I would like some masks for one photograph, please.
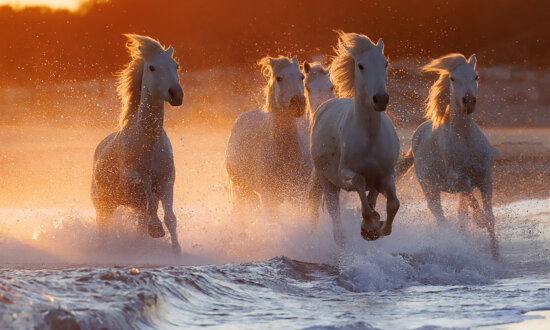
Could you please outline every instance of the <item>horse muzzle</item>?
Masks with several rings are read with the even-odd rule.
[[[379,112],[385,111],[389,102],[389,95],[386,93],[378,93],[373,96],[373,99],[374,109]]]
[[[470,96],[464,96],[462,100],[465,111],[468,115],[473,113],[475,109],[476,103],[476,97]]]
[[[290,109],[293,113],[293,115],[297,118],[301,117],[304,113],[306,104],[306,100],[304,96],[302,95],[296,95],[295,97],[294,95],[290,101]]]
[[[182,88],[178,86],[179,87],[174,88],[170,88],[168,89],[169,99],[168,101],[171,106],[181,106],[183,101],[183,92]]]

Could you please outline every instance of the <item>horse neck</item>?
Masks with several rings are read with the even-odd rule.
[[[375,110],[372,105],[365,102],[365,97],[364,92],[358,92],[357,87],[355,90],[354,105],[353,114],[356,122],[364,127],[369,135],[369,136],[373,136],[378,134],[380,130],[381,120],[381,112]]]
[[[163,131],[164,113],[164,101],[162,98],[153,96],[144,85],[142,91],[139,106],[135,118],[136,119],[135,124],[146,137],[150,137],[154,139],[159,139]]]
[[[449,115],[448,120],[449,130],[452,134],[460,136],[465,137],[469,136],[471,129],[473,125],[473,120],[471,115],[469,115],[454,101],[455,99],[452,94],[450,98],[449,111]]]
[[[270,131],[274,141],[276,149],[284,152],[288,147],[298,143],[298,135],[296,123],[296,119],[287,115],[281,115],[276,112],[269,112],[269,119]]]

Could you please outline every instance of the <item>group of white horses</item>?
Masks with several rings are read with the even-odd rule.
[[[227,147],[225,165],[233,194],[235,210],[239,212],[260,206],[271,209],[286,201],[302,206],[307,204],[313,227],[324,205],[333,221],[334,240],[342,246],[345,242],[340,218],[339,195],[341,190],[357,192],[361,203],[361,236],[371,241],[391,234],[392,224],[400,205],[396,192],[395,182],[413,166],[431,211],[438,221],[445,221],[440,199],[440,191],[460,194],[459,217],[464,220],[468,215],[468,207],[472,208],[475,222],[489,231],[491,252],[497,257],[498,252],[492,208],[492,165],[496,152],[473,120],[478,86],[475,55],[468,59],[460,54],[450,54],[437,59],[421,68],[425,71],[439,73],[439,79],[430,89],[426,110],[426,121],[414,132],[411,150],[400,159],[400,145],[394,126],[384,111],[388,107],[387,76],[388,61],[383,52],[384,45],[381,39],[375,44],[366,35],[338,32],[338,43],[329,70],[318,63],[304,62],[302,69],[296,57],[264,58],[258,62],[266,79],[264,109],[241,113],[233,125]],[[106,138],[95,150],[92,196],[100,227],[105,228],[108,218],[119,204],[129,206],[137,211],[141,230],[154,237],[164,236],[164,231],[157,214],[159,200],[163,205],[166,226],[171,234],[173,248],[180,250],[176,230],[176,218],[172,210],[175,170],[170,142],[163,128],[164,102],[180,106],[183,96],[171,47],[165,50],[157,41],[144,36],[127,35],[130,41],[127,46],[133,59],[120,74],[118,90],[124,104],[118,130]],[[380,192],[386,197],[387,218],[384,222],[374,208]],[[473,193],[474,187],[481,191],[483,208],[478,203]]]

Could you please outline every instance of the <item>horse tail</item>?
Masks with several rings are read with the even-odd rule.
[[[313,231],[317,227],[319,214],[319,208],[322,201],[323,194],[323,190],[320,181],[319,176],[315,167],[313,167],[310,178],[308,186],[308,203],[309,213],[311,221],[312,229]]]
[[[413,148],[410,148],[403,158],[402,158],[397,162],[395,172],[396,182],[400,180],[404,175],[408,173],[410,169],[414,166],[414,155],[412,149]]]

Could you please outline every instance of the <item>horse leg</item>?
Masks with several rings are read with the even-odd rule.
[[[153,196],[153,193],[151,187],[151,181],[150,183],[145,185],[146,189],[145,189],[147,197],[147,213],[148,217],[147,226],[149,235],[154,238],[159,238],[164,236],[165,232],[161,222],[158,216],[158,206],[159,200]]]
[[[420,180],[420,184],[425,196],[427,203],[428,207],[434,216],[438,221],[444,221],[445,219],[444,213],[442,209],[440,197],[440,191],[435,188],[431,187],[427,184],[421,181]]]
[[[94,207],[96,211],[96,222],[99,229],[101,235],[104,236],[107,234],[107,230],[109,226],[109,221],[113,212],[116,208],[105,196],[105,194],[102,194],[94,182],[91,188],[91,197]]]
[[[336,186],[321,176],[319,176],[320,182],[323,188],[327,209],[327,210],[333,221],[333,236],[336,243],[341,246],[344,246],[345,242],[345,238],[343,233],[343,229],[341,224],[340,211],[339,196],[340,188]]]
[[[128,176],[131,180],[130,184],[128,188],[131,192],[132,206],[138,211],[138,228],[142,226],[147,226],[148,235],[154,238],[164,237],[165,233],[157,213],[158,209],[158,199],[154,198],[152,190],[152,180],[150,176],[141,177],[138,173],[131,173],[132,176]]]
[[[469,191],[465,192],[464,195],[466,199],[470,204],[470,206],[473,210],[473,215],[474,221],[478,226],[482,228],[486,225],[483,221],[485,217],[484,216],[479,204],[470,188]]]
[[[498,244],[495,233],[495,220],[493,212],[492,203],[492,195],[493,191],[492,186],[492,182],[481,187],[480,189],[482,197],[483,208],[484,210],[486,222],[486,226],[489,233],[490,241],[490,247],[493,257],[497,258],[499,254],[498,251]]]
[[[256,201],[256,204],[259,204],[258,197],[252,189],[240,179],[233,177],[231,180],[231,185],[234,197],[233,204],[233,213],[240,217],[242,216],[245,210],[245,205]]]
[[[387,218],[383,226],[381,231],[381,235],[387,236],[391,234],[393,221],[398,210],[400,206],[400,202],[396,195],[395,180],[393,175],[390,175],[384,189],[384,194],[387,199],[386,209],[387,211]]]
[[[367,198],[369,205],[374,213],[378,214],[378,218],[379,216],[379,215],[375,208],[378,196],[379,196],[379,192],[377,190],[373,189],[371,191],[370,189],[368,196],[367,194]]]
[[[464,193],[460,193],[459,199],[459,203],[457,215],[458,219],[462,222],[466,221],[468,217],[468,204],[467,197]]]
[[[161,199],[162,205],[164,212],[164,221],[168,230],[170,234],[172,246],[176,253],[181,253],[181,247],[178,240],[177,227],[177,219],[175,214],[173,210],[173,183],[171,182],[166,185],[166,186],[162,193]]]
[[[323,189],[320,182],[319,176],[315,168],[312,170],[308,187],[309,192],[308,194],[309,208],[311,227],[312,233],[316,229],[318,225],[319,211],[320,204],[322,199]]]
[[[107,234],[110,223],[110,219],[114,211],[114,208],[113,208],[96,207],[96,220],[99,230],[100,233],[104,238]]]

